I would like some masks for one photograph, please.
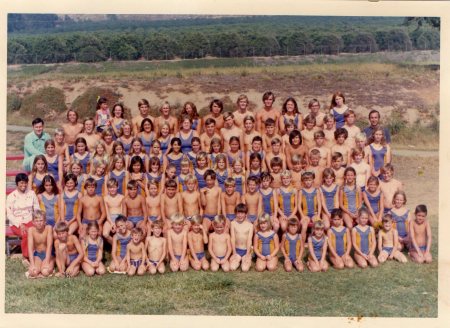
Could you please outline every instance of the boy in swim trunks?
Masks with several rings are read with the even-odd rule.
[[[224,272],[228,272],[230,268],[229,258],[231,254],[231,245],[230,236],[225,230],[225,224],[226,218],[222,215],[217,215],[214,219],[212,223],[214,230],[214,232],[209,235],[209,239],[208,250],[211,257],[211,270],[214,272],[218,271],[221,266]]]
[[[136,274],[140,276],[144,275],[146,268],[145,261],[146,255],[144,243],[142,240],[143,232],[139,227],[131,229],[131,241],[128,243],[127,248],[126,259],[128,268],[127,273],[130,277]]]
[[[206,231],[209,231],[211,227],[211,223],[214,219],[217,214],[221,213],[221,205],[220,201],[221,193],[221,188],[216,185],[216,175],[214,171],[209,169],[205,172],[204,176],[206,184],[206,187],[200,190],[201,202],[203,209],[203,216],[208,220],[203,220],[203,225]]]
[[[383,228],[379,231],[378,236],[378,249],[379,253],[378,258],[379,263],[384,263],[386,260],[391,259],[389,260],[395,259],[401,263],[406,263],[407,261],[405,255],[398,250],[398,234],[397,230],[392,228],[392,217],[390,214],[386,214],[382,220]]]
[[[225,180],[224,184],[225,188],[225,192],[221,192],[221,202],[222,214],[227,218],[226,227],[226,231],[229,231],[230,225],[235,219],[236,217],[235,209],[237,204],[241,203],[241,195],[235,189],[236,184],[233,178],[230,177]]]
[[[174,213],[170,218],[170,223],[171,227],[167,233],[167,238],[168,252],[170,260],[170,267],[173,273],[179,270],[183,272],[188,270],[189,264],[187,257],[187,229],[184,229],[184,223],[185,219],[183,215],[179,213]]]
[[[427,219],[427,207],[424,205],[418,205],[415,210],[415,219],[411,221],[410,227],[410,231],[411,243],[409,254],[413,262],[420,263],[432,263],[431,246],[432,238],[430,225]]]
[[[202,208],[201,203],[200,194],[197,187],[197,180],[195,176],[191,174],[188,174],[185,181],[186,186],[186,190],[181,193],[183,212],[184,216],[188,219],[195,215],[199,215],[202,216]],[[189,227],[189,220],[187,223],[187,227]]]
[[[77,237],[73,235],[68,234],[69,229],[67,223],[64,221],[58,221],[55,226],[56,239],[54,242],[55,251],[56,255],[56,265],[59,271],[54,275],[57,277],[73,277],[77,276],[80,270],[80,265],[82,261],[84,256],[82,247]]]
[[[118,193],[118,181],[114,178],[110,178],[107,183],[108,194],[104,197],[104,201],[106,213],[106,219],[103,226],[103,236],[111,245],[114,239],[110,236],[110,232],[115,233],[115,222],[118,216],[122,214],[122,204],[124,196]]]
[[[154,180],[150,180],[148,183],[148,192],[146,191],[147,196],[146,199],[146,204],[148,212],[148,218],[147,227],[148,231],[150,231],[154,222],[161,219],[161,196],[158,192],[158,183]]]
[[[28,277],[35,278],[39,276],[47,277],[52,274],[55,263],[52,254],[53,237],[52,228],[50,225],[46,225],[46,221],[45,212],[37,210],[33,212],[32,222],[33,226],[28,229],[28,251],[30,255],[29,258],[30,264],[28,272]]]
[[[342,166],[343,158],[342,154],[339,152],[333,152],[331,158],[331,167],[335,174],[335,182],[338,186],[342,186],[344,183],[344,174],[345,168]]]
[[[97,221],[100,229],[106,217],[106,212],[104,202],[102,197],[95,194],[97,183],[93,178],[88,178],[85,183],[84,187],[86,192],[79,200],[78,212],[77,213],[77,218],[79,229],[79,235],[80,239],[84,239],[86,233],[87,225],[91,222]]]
[[[387,164],[381,168],[380,172],[383,178],[380,182],[380,189],[384,196],[384,202],[383,200],[384,208],[384,214],[387,214],[392,209],[393,203],[393,197],[396,192],[403,190],[403,184],[398,180],[394,178],[394,168],[391,164]]]
[[[175,180],[171,179],[165,181],[165,191],[161,195],[160,200],[161,198],[161,214],[165,227],[164,232],[171,228],[171,221],[169,218],[173,215],[177,213],[183,213],[181,193],[177,193],[177,184]]]
[[[188,234],[189,256],[189,261],[191,266],[194,270],[198,271],[202,269],[206,271],[209,267],[209,264],[205,256],[205,247],[204,245],[208,243],[208,236],[202,224],[203,218],[199,215],[195,215],[191,217],[191,230]]]
[[[247,205],[248,210],[247,215],[247,220],[256,226],[257,217],[262,214],[262,198],[261,194],[257,190],[260,182],[258,177],[252,176],[247,179],[247,192],[243,196],[243,203]]]
[[[167,242],[166,238],[162,237],[162,232],[164,224],[162,220],[158,219],[152,223],[151,231],[153,235],[151,236],[147,236],[145,243],[145,248],[147,252],[147,259],[148,257],[147,266],[147,270],[153,275],[158,272],[162,274],[165,272],[164,258],[166,257],[167,251]]]
[[[281,242],[282,247],[281,248],[284,258],[284,267],[286,272],[291,272],[294,266],[300,273],[304,270],[304,266],[302,260],[304,249],[304,244],[301,235],[298,233],[299,229],[299,223],[297,217],[291,217],[288,221],[288,228],[285,234],[283,234]]]
[[[230,258],[230,270],[234,271],[238,269],[240,264],[243,272],[248,272],[251,265],[251,249],[253,237],[254,226],[246,218],[248,209],[246,205],[242,203],[238,203],[235,210],[236,214],[236,220],[232,221],[230,231],[231,235],[230,238],[232,251],[232,255]]]
[[[132,180],[127,183],[127,190],[128,192],[123,201],[122,212],[125,217],[127,217],[127,228],[130,230],[135,227],[139,227],[142,231],[142,235],[145,236],[146,234],[147,210],[145,199],[141,194],[138,194],[138,184],[136,180]]]
[[[109,272],[115,272],[126,273],[128,268],[126,256],[127,252],[127,246],[131,240],[131,234],[126,225],[127,218],[123,215],[119,215],[115,221],[115,230],[116,232],[112,240],[112,248],[111,252],[112,260],[109,266]]]

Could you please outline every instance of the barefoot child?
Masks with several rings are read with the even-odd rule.
[[[181,193],[177,193],[177,184],[175,180],[170,179],[165,181],[165,191],[161,195],[161,215],[166,229],[170,229],[171,220],[168,219],[174,214],[177,213],[183,213]]]
[[[410,248],[409,254],[413,262],[420,263],[431,263],[432,259],[431,250],[432,237],[430,225],[427,219],[427,209],[426,205],[418,205],[415,210],[415,219],[411,221],[410,228],[411,243]]]
[[[328,245],[327,238],[324,233],[324,224],[320,221],[315,221],[311,236],[308,239],[309,254],[307,264],[308,269],[312,272],[327,271],[328,269],[328,264],[326,260],[327,246]]]
[[[362,268],[366,268],[369,263],[372,268],[378,266],[378,262],[374,254],[376,247],[376,242],[374,229],[368,225],[369,219],[369,212],[365,208],[361,208],[358,212],[357,224],[352,230],[352,244],[355,251],[354,256],[356,262],[358,266]]]
[[[115,233],[112,240],[112,247],[111,254],[112,260],[108,268],[109,272],[119,273],[123,273],[127,272],[128,266],[126,257],[127,251],[127,246],[131,240],[131,232],[127,228],[126,224],[127,218],[122,215],[118,215],[115,221]]]
[[[208,236],[202,224],[203,219],[201,215],[195,215],[191,217],[191,231],[188,232],[189,258],[190,265],[194,270],[198,271],[202,269],[206,271],[209,269],[209,264],[205,256],[205,246],[208,242]]]
[[[384,199],[382,191],[379,188],[379,178],[372,176],[370,176],[367,182],[367,187],[362,194],[365,206],[370,214],[369,220],[372,227],[378,231],[379,228],[381,228],[381,222],[383,214],[384,204]]]
[[[387,214],[392,208],[392,202],[395,192],[399,190],[403,190],[403,184],[398,180],[394,178],[394,168],[391,164],[387,164],[382,167],[380,171],[383,178],[380,182],[380,190],[382,191],[384,198],[383,202],[384,204],[384,214]]]
[[[145,199],[141,194],[138,194],[137,182],[134,180],[132,180],[127,183],[127,194],[124,199],[122,203],[122,211],[123,215],[127,217],[127,228],[130,229],[134,227],[138,227],[143,229],[143,234],[146,235],[147,209]]]
[[[188,270],[189,264],[187,257],[187,230],[183,228],[185,219],[183,215],[179,213],[174,213],[170,218],[170,223],[171,227],[167,233],[167,240],[168,252],[170,260],[170,268],[172,272],[176,272],[179,270],[183,272]]]
[[[293,267],[301,272],[305,269],[304,268],[302,260],[304,250],[304,246],[301,235],[298,233],[299,229],[299,223],[297,217],[291,217],[288,221],[288,228],[285,234],[283,234],[281,242],[282,248],[281,248],[284,258],[284,267],[286,272],[291,272]]]
[[[158,192],[158,183],[153,180],[149,180],[148,185],[148,190],[146,200],[146,205],[148,213],[148,219],[147,228],[149,232],[152,225],[156,221],[162,219],[161,212],[161,196]]]
[[[99,275],[103,275],[105,272],[105,268],[102,262],[103,246],[103,240],[100,234],[99,224],[95,221],[92,221],[87,224],[86,233],[86,237],[82,241],[82,246],[84,250],[84,256],[82,264],[82,268],[86,276],[90,277],[96,273]]]
[[[143,240],[142,242],[143,233],[142,228],[136,227],[131,230],[131,240],[128,244],[126,250],[127,248],[126,259],[128,268],[127,273],[130,277],[136,274],[140,276],[144,275],[146,268],[145,262],[146,256],[146,251]]]
[[[212,223],[213,229],[214,227],[214,232],[209,235],[208,251],[211,256],[211,270],[214,272],[218,271],[221,266],[224,272],[228,272],[230,268],[229,258],[231,254],[231,245],[230,236],[225,230],[225,224],[226,218],[222,215],[216,215]]]
[[[122,214],[122,204],[124,199],[124,195],[118,194],[118,181],[114,178],[110,178],[107,183],[108,193],[109,194],[104,197],[104,201],[106,214],[106,218],[105,222],[103,226],[103,236],[108,242],[108,243],[112,244],[113,239],[110,235],[111,232],[115,234],[115,222],[118,217]]]
[[[95,194],[96,186],[97,186],[96,181],[92,178],[88,178],[85,183],[86,194],[80,198],[79,203],[77,217],[78,224],[79,228],[78,230],[80,239],[84,238],[86,234],[86,229],[88,224],[92,222],[96,222],[100,228],[106,216],[106,214],[104,202],[102,197]]]
[[[83,260],[83,250],[79,241],[77,237],[73,235],[68,235],[69,228],[66,222],[61,221],[56,223],[55,227],[56,237],[54,244],[56,256],[56,265],[59,271],[54,275],[57,277],[73,277],[77,276],[80,270],[80,265]]]
[[[186,179],[185,183],[187,188],[187,190],[181,193],[183,212],[184,216],[187,218],[188,222],[190,218],[195,215],[199,215],[202,216],[202,210],[200,194],[197,188],[197,180],[195,176],[191,174],[189,174]]]
[[[145,247],[147,254],[148,259],[147,264],[148,271],[152,274],[156,274],[158,272],[162,274],[165,270],[164,260],[166,256],[167,252],[167,238],[162,237],[162,233],[164,224],[162,220],[158,219],[159,220],[154,221],[151,227],[152,235],[148,235],[145,242]]]
[[[349,268],[353,268],[354,264],[350,254],[352,248],[351,237],[350,229],[346,228],[343,224],[342,215],[342,210],[338,209],[334,209],[331,213],[331,226],[327,233],[328,239],[328,243],[329,257],[332,264],[335,269],[342,269],[345,267]]]
[[[265,213],[259,217],[257,223],[257,231],[253,239],[253,249],[257,258],[255,267],[256,271],[261,272],[266,269],[270,271],[275,271],[277,267],[278,261],[277,254],[279,250],[279,242],[278,235],[271,229],[270,216],[266,213]]]
[[[246,220],[247,212],[248,210],[246,205],[242,203],[236,204],[236,219],[231,224],[230,232],[231,234],[231,239],[232,255],[230,258],[230,270],[234,271],[238,269],[240,264],[243,272],[249,271],[251,264],[251,250],[254,228],[252,224]]]
[[[383,226],[378,235],[378,252],[379,250],[378,260],[380,264],[384,262],[389,259],[390,260],[395,259],[401,263],[406,263],[407,261],[405,255],[398,250],[398,245],[399,243],[397,230],[393,229],[392,218],[391,214],[385,214],[382,221]]]
[[[51,226],[46,224],[45,212],[38,210],[34,210],[32,220],[33,226],[28,229],[28,251],[30,264],[28,272],[28,277],[35,278],[41,275],[47,277],[52,274],[55,264],[55,260],[52,255],[53,235]]]
[[[209,231],[212,222],[217,214],[221,213],[221,206],[220,202],[221,190],[216,184],[216,173],[210,169],[205,172],[204,177],[206,183],[206,187],[200,190],[201,202],[203,209],[203,216],[208,220],[203,220],[203,224],[206,231]]]

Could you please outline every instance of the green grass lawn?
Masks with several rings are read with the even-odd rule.
[[[253,268],[249,273],[235,272],[229,273],[195,272],[191,270],[185,273],[167,273],[163,275],[138,277],[108,274],[102,277],[87,278],[82,274],[78,277],[71,279],[50,278],[46,279],[29,280],[24,277],[25,270],[19,259],[6,259],[5,313],[14,313],[120,314],[185,315],[300,316],[379,317],[437,317],[438,277],[437,248],[437,216],[430,216],[434,236],[432,250],[434,260],[431,265],[420,265],[412,263],[402,264],[391,261],[373,269],[356,269],[339,271],[331,269],[326,273],[295,272],[286,274],[280,265],[276,272],[256,273]]]

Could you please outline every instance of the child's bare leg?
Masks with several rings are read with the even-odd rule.
[[[72,264],[70,264],[66,271],[67,275],[70,277],[74,277],[78,275],[80,270],[80,265],[78,264],[75,265],[73,262]]]
[[[356,262],[359,267],[363,268],[367,268],[368,264],[365,258],[355,252],[354,257]]]
[[[424,256],[421,255],[414,250],[411,250],[409,253],[410,256],[412,261],[416,263],[422,264],[425,261]]]
[[[44,277],[48,277],[49,275],[53,273],[54,268],[55,264],[54,258],[52,256],[48,262],[49,263],[43,263],[41,268],[41,272]]]
[[[266,265],[268,270],[271,271],[275,271],[277,268],[278,263],[278,259],[275,255],[275,257],[272,257],[270,260],[266,261]]]
[[[34,256],[34,266],[30,265],[29,270],[29,275],[32,277],[37,277],[41,272],[42,261],[41,260],[39,257]]]
[[[265,270],[266,268],[266,262],[268,261],[262,260],[259,258],[256,259],[256,263],[255,267],[256,271],[261,272]]]
[[[106,271],[104,264],[100,262],[98,267],[96,269],[96,273],[99,275],[104,275]]]
[[[148,272],[153,275],[157,273],[157,269],[155,265],[151,262],[149,260],[148,267]]]
[[[211,259],[211,263],[210,265],[211,271],[216,272],[218,271],[220,266],[218,262],[215,262],[217,261],[213,258]]]
[[[225,261],[225,262],[221,264],[222,270],[225,272],[229,272],[230,270],[230,265],[229,261]]]
[[[163,274],[165,271],[165,266],[164,262],[162,262],[158,265],[157,270],[160,274]]]
[[[237,270],[239,267],[241,261],[241,257],[237,254],[235,254],[230,257],[230,270],[233,271]]]
[[[308,226],[310,221],[311,220],[307,217],[300,219],[301,231],[301,237],[303,241],[307,240],[306,238]]]
[[[328,262],[325,260],[324,260],[320,267],[321,271],[326,272],[328,270],[329,266]]]
[[[378,266],[378,262],[375,256],[373,255],[369,255],[368,261],[371,267],[376,267]]]
[[[189,260],[191,266],[195,271],[199,271],[201,268],[201,264],[202,264],[201,262],[190,257]]]
[[[252,255],[248,254],[241,258],[241,270],[244,272],[248,272],[251,266],[251,256]]]
[[[352,229],[353,227],[353,221],[352,217],[350,217],[347,213],[343,213],[343,219],[345,224],[348,229]]]
[[[353,268],[354,266],[354,262],[350,255],[344,255],[342,258],[342,259],[344,263],[345,267],[349,268]]]
[[[204,257],[201,261],[201,268],[205,271],[207,271],[209,268],[209,263]]]
[[[72,222],[69,226],[69,230],[68,231],[69,235],[73,235],[77,230],[78,229],[78,225],[77,221]]]
[[[66,262],[68,262],[69,258],[67,254],[67,249],[66,244],[64,244],[60,243],[58,248],[55,249],[56,260],[56,264],[58,269],[58,274],[57,272],[56,277],[63,276],[66,269]]]
[[[82,265],[82,269],[84,272],[86,276],[90,277],[94,275],[95,273],[95,269],[89,264],[85,262],[83,262]]]
[[[140,276],[144,275],[144,274],[146,270],[145,264],[143,263],[138,267],[137,271],[137,275]]]
[[[424,256],[425,260],[425,264],[426,263],[428,264],[432,262],[432,257],[431,253],[426,253]]]
[[[170,268],[172,272],[177,272],[180,268],[180,263],[179,261],[171,260],[170,263]]]
[[[320,267],[319,266],[316,262],[311,259],[308,259],[307,264],[308,269],[312,272],[318,272],[320,271]]]
[[[339,257],[330,256],[330,260],[332,264],[335,269],[343,269],[345,266],[344,262],[342,258],[338,256]]]
[[[107,221],[104,223],[103,230],[103,236],[109,244],[112,244],[113,239],[110,235],[111,229],[112,228],[111,224]]]
[[[386,251],[382,250],[378,256],[378,259],[379,263],[383,263],[387,260],[389,255]]]
[[[136,272],[137,268],[133,265],[131,264],[128,269],[127,272],[128,275],[130,276],[134,276]]]
[[[401,263],[407,263],[407,259],[405,255],[401,252],[397,250],[393,250],[394,252],[394,259],[395,259]]]
[[[180,271],[184,272],[188,270],[189,266],[189,262],[186,256],[183,260],[180,260]]]
[[[300,272],[303,272],[304,270],[304,266],[301,260],[300,261],[298,260],[293,263],[293,264],[296,269]]]
[[[292,262],[288,259],[285,259],[284,262],[284,268],[286,272],[291,272],[294,266]]]

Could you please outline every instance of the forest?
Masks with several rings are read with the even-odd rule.
[[[154,20],[130,19],[120,19],[120,15],[108,15],[107,19],[100,21],[76,21],[67,16],[62,18],[53,14],[8,14],[7,64],[28,64],[61,63],[74,61],[83,62],[97,62],[109,60],[164,60],[212,57],[291,56],[314,54],[330,54],[387,51],[404,51],[430,49],[440,49],[440,18],[382,17],[274,16],[253,16],[189,17],[181,16]]]

